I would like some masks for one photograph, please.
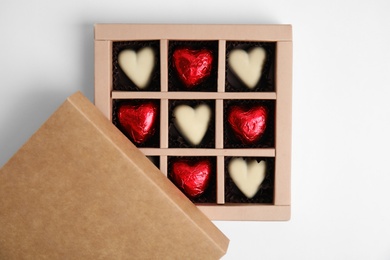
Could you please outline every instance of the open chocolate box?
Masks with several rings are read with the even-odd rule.
[[[292,29],[290,25],[160,25],[96,24],[95,29],[95,104],[109,120],[121,130],[192,202],[212,220],[289,220],[290,214],[291,109],[292,96]]]

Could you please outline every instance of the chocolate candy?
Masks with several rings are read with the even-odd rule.
[[[209,185],[212,168],[210,161],[206,159],[196,160],[183,159],[179,159],[172,163],[172,169],[170,175],[172,179],[176,186],[180,188],[185,194],[191,198],[197,197],[203,194]]]
[[[210,75],[212,66],[213,57],[212,52],[206,49],[196,50],[185,48],[181,48],[174,51],[173,56],[173,65],[177,72],[179,77],[184,84],[188,88],[192,88],[199,84],[206,78]]]
[[[154,58],[154,54],[153,49],[149,47],[146,47],[137,52],[133,51],[135,50],[126,49],[120,52],[118,56],[118,62],[121,68],[124,72],[134,83],[139,89],[143,89],[147,87],[150,81],[152,71],[155,63]]]
[[[267,111],[265,107],[261,106],[254,106],[246,108],[239,106],[234,106],[230,108],[228,116],[228,122],[234,133],[244,144],[251,144],[255,143],[260,139],[266,128],[267,122]]]
[[[250,160],[246,161],[242,158],[235,158],[230,161],[228,168],[229,174],[232,179],[241,192],[249,199],[254,197],[260,188],[261,184],[266,176],[266,162],[262,159],[259,163],[255,160]]]
[[[209,124],[211,116],[211,111],[210,107],[205,104],[201,104],[194,108],[186,105],[180,105],[174,108],[173,115],[174,113],[174,122],[176,127],[182,135],[190,144],[194,145],[198,145],[202,140],[208,129]]]
[[[158,108],[157,104],[151,101],[143,101],[145,102],[127,103],[120,104],[117,112],[118,116],[118,122],[122,130],[129,136],[131,140],[137,144],[141,144],[145,142],[154,135],[156,128],[156,123],[158,116]]]
[[[248,51],[248,52],[242,49],[236,49],[230,52],[229,56],[228,63],[230,67],[238,77],[249,89],[254,89],[260,79],[263,67],[265,62],[266,56],[266,51],[262,47],[257,47]]]

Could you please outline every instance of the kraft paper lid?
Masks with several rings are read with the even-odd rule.
[[[226,253],[229,241],[201,211],[192,203],[109,121],[79,92],[66,99],[64,103],[3,167],[0,172],[0,259],[57,259],[61,258],[72,259],[218,259]]]

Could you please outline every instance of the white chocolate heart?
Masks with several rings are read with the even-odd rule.
[[[208,126],[211,116],[211,109],[206,104],[202,104],[194,108],[187,105],[180,105],[176,107],[173,112],[175,125],[184,138],[193,145],[198,145],[202,140],[208,128]]]
[[[133,50],[127,49],[120,52],[118,56],[118,62],[121,68],[124,72],[134,83],[138,88],[143,89],[148,85],[154,65],[154,54],[153,49],[149,47],[146,47],[136,52]]]
[[[262,160],[259,163],[255,160],[246,161],[242,158],[235,158],[230,161],[228,168],[229,174],[232,179],[236,185],[247,198],[251,198],[255,196],[260,187],[260,186],[264,179],[266,174],[266,162]]]
[[[261,77],[261,75],[266,56],[266,52],[263,48],[259,47],[255,47],[247,52],[245,50],[239,49],[232,50],[229,55],[228,62],[229,66],[233,71],[243,82],[249,89],[253,89],[257,84]]]

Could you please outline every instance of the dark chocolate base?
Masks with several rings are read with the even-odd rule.
[[[150,161],[158,168],[160,169],[160,156],[147,156]]]

